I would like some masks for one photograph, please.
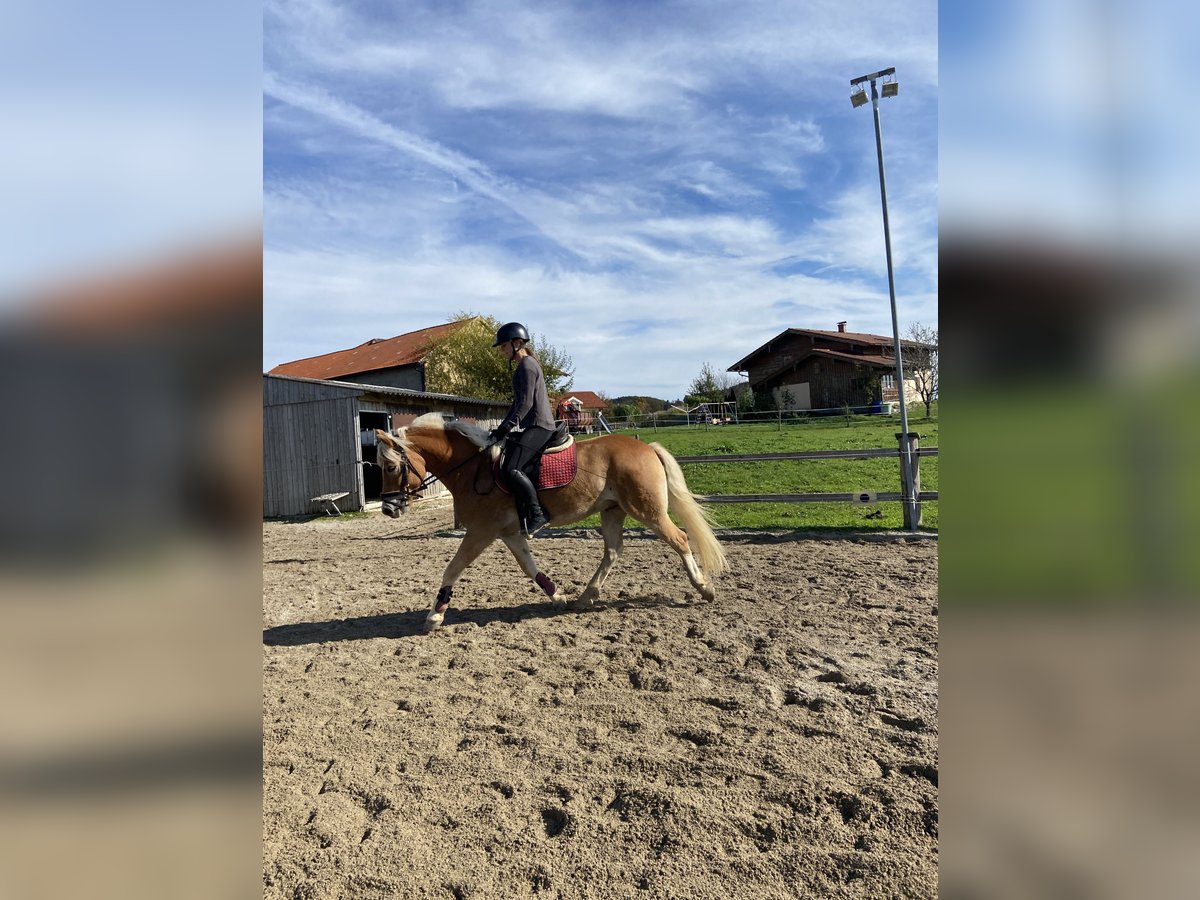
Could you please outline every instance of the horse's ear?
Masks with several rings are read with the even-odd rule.
[[[390,446],[395,447],[396,443],[395,439],[385,431],[376,428],[375,433],[378,441],[385,443]]]

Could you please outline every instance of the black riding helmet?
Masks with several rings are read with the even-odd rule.
[[[497,331],[493,347],[496,347],[515,339],[519,339],[526,342],[530,342],[530,336],[525,326],[517,322],[511,322],[504,325]]]

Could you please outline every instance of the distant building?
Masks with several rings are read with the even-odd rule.
[[[895,381],[895,363],[892,337],[846,331],[846,322],[838,322],[836,331],[788,328],[731,366],[727,371],[745,374],[754,393],[771,392],[779,408],[799,410],[836,409],[846,406],[868,407],[878,402],[898,402],[899,393]],[[915,383],[906,377],[906,398],[916,398]],[[912,342],[902,341],[902,346],[915,346]]]
[[[424,362],[431,344],[451,334],[468,324],[469,319],[431,327],[385,339],[372,339],[355,347],[278,365],[267,374],[322,380],[333,380],[398,388],[422,392],[426,390]]]
[[[596,415],[608,412],[611,405],[598,395],[589,391],[575,391],[557,398],[552,398],[556,419],[567,423],[570,430],[591,433]]]

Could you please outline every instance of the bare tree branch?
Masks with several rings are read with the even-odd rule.
[[[909,327],[905,335],[910,344],[902,345],[902,356],[906,378],[913,381],[918,395],[926,407],[926,418],[931,418],[931,407],[934,400],[938,399],[938,370],[939,362],[938,329],[914,321]]]

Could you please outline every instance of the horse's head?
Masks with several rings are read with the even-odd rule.
[[[383,472],[383,513],[394,518],[406,510],[408,500],[413,499],[427,480],[451,476],[485,449],[492,449],[493,456],[499,451],[491,446],[488,432],[473,424],[448,419],[440,413],[429,413],[417,418],[396,436],[377,430],[377,461]]]
[[[382,471],[382,513],[394,519],[407,510],[408,501],[417,496],[427,474],[424,460],[421,455],[398,438],[381,430],[376,430],[376,460]]]

